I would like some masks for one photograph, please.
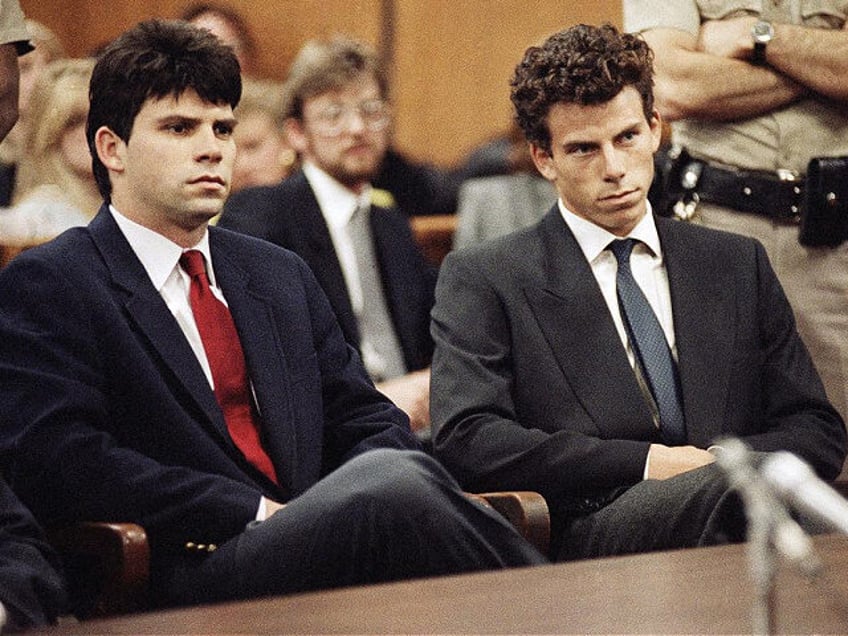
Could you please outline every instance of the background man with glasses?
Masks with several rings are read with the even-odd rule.
[[[293,63],[285,86],[286,133],[302,161],[302,169],[276,186],[249,188],[230,197],[219,225],[266,239],[296,252],[309,264],[328,296],[349,342],[358,348],[368,372],[381,390],[409,415],[413,429],[426,433],[429,427],[429,363],[433,347],[429,331],[429,314],[434,298],[435,272],[427,265],[413,239],[407,217],[396,208],[379,206],[379,193],[370,186],[389,147],[391,116],[387,98],[387,83],[374,52],[362,44],[343,36],[329,40],[307,42]]]

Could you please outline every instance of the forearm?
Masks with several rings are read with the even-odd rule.
[[[817,29],[788,24],[774,24],[775,37],[766,47],[766,60],[769,65],[787,77],[826,97],[843,102],[848,102],[848,83],[845,78],[848,77],[848,31]]]
[[[691,118],[722,121],[761,115],[792,102],[805,93],[805,88],[789,78],[767,67],[755,66],[744,60],[718,56],[698,50],[695,38],[683,32],[672,29],[655,29],[644,32],[644,37],[655,53],[655,95],[657,107],[664,118],[669,121]]]
[[[409,417],[410,425],[413,431],[419,431],[428,428],[430,424],[429,402],[430,382],[430,370],[428,368],[409,373],[377,384],[377,389],[385,395]]]

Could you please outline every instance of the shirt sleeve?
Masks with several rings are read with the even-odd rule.
[[[676,28],[697,35],[701,23],[700,14],[695,0],[677,0],[673,2],[667,2],[663,0],[623,0],[623,18],[624,28],[627,32],[636,33],[655,28]]]

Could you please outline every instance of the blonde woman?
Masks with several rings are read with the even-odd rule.
[[[26,245],[51,239],[69,227],[86,224],[98,209],[102,200],[95,183],[85,136],[85,125],[88,109],[88,85],[95,60],[89,59],[65,59],[51,62],[38,79],[33,90],[30,121],[24,146],[26,150],[20,159],[12,207],[0,212],[0,243]]]

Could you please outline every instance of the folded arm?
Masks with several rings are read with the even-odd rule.
[[[830,30],[783,23],[773,23],[774,37],[766,47],[765,59],[768,67],[809,90],[838,101],[845,101],[848,97],[848,87],[844,79],[848,70],[848,31],[844,28],[840,30]],[[704,53],[726,59],[750,60],[753,53],[751,30],[758,18],[745,17],[726,20],[705,22],[701,27],[697,48]]]
[[[669,121],[691,118],[711,120],[730,120],[761,115],[791,103],[807,92],[807,88],[791,78],[767,66],[755,66],[745,59],[714,54],[704,50],[698,38],[679,29],[657,28],[644,31],[643,37],[655,53],[655,95],[657,107],[664,118]]]

